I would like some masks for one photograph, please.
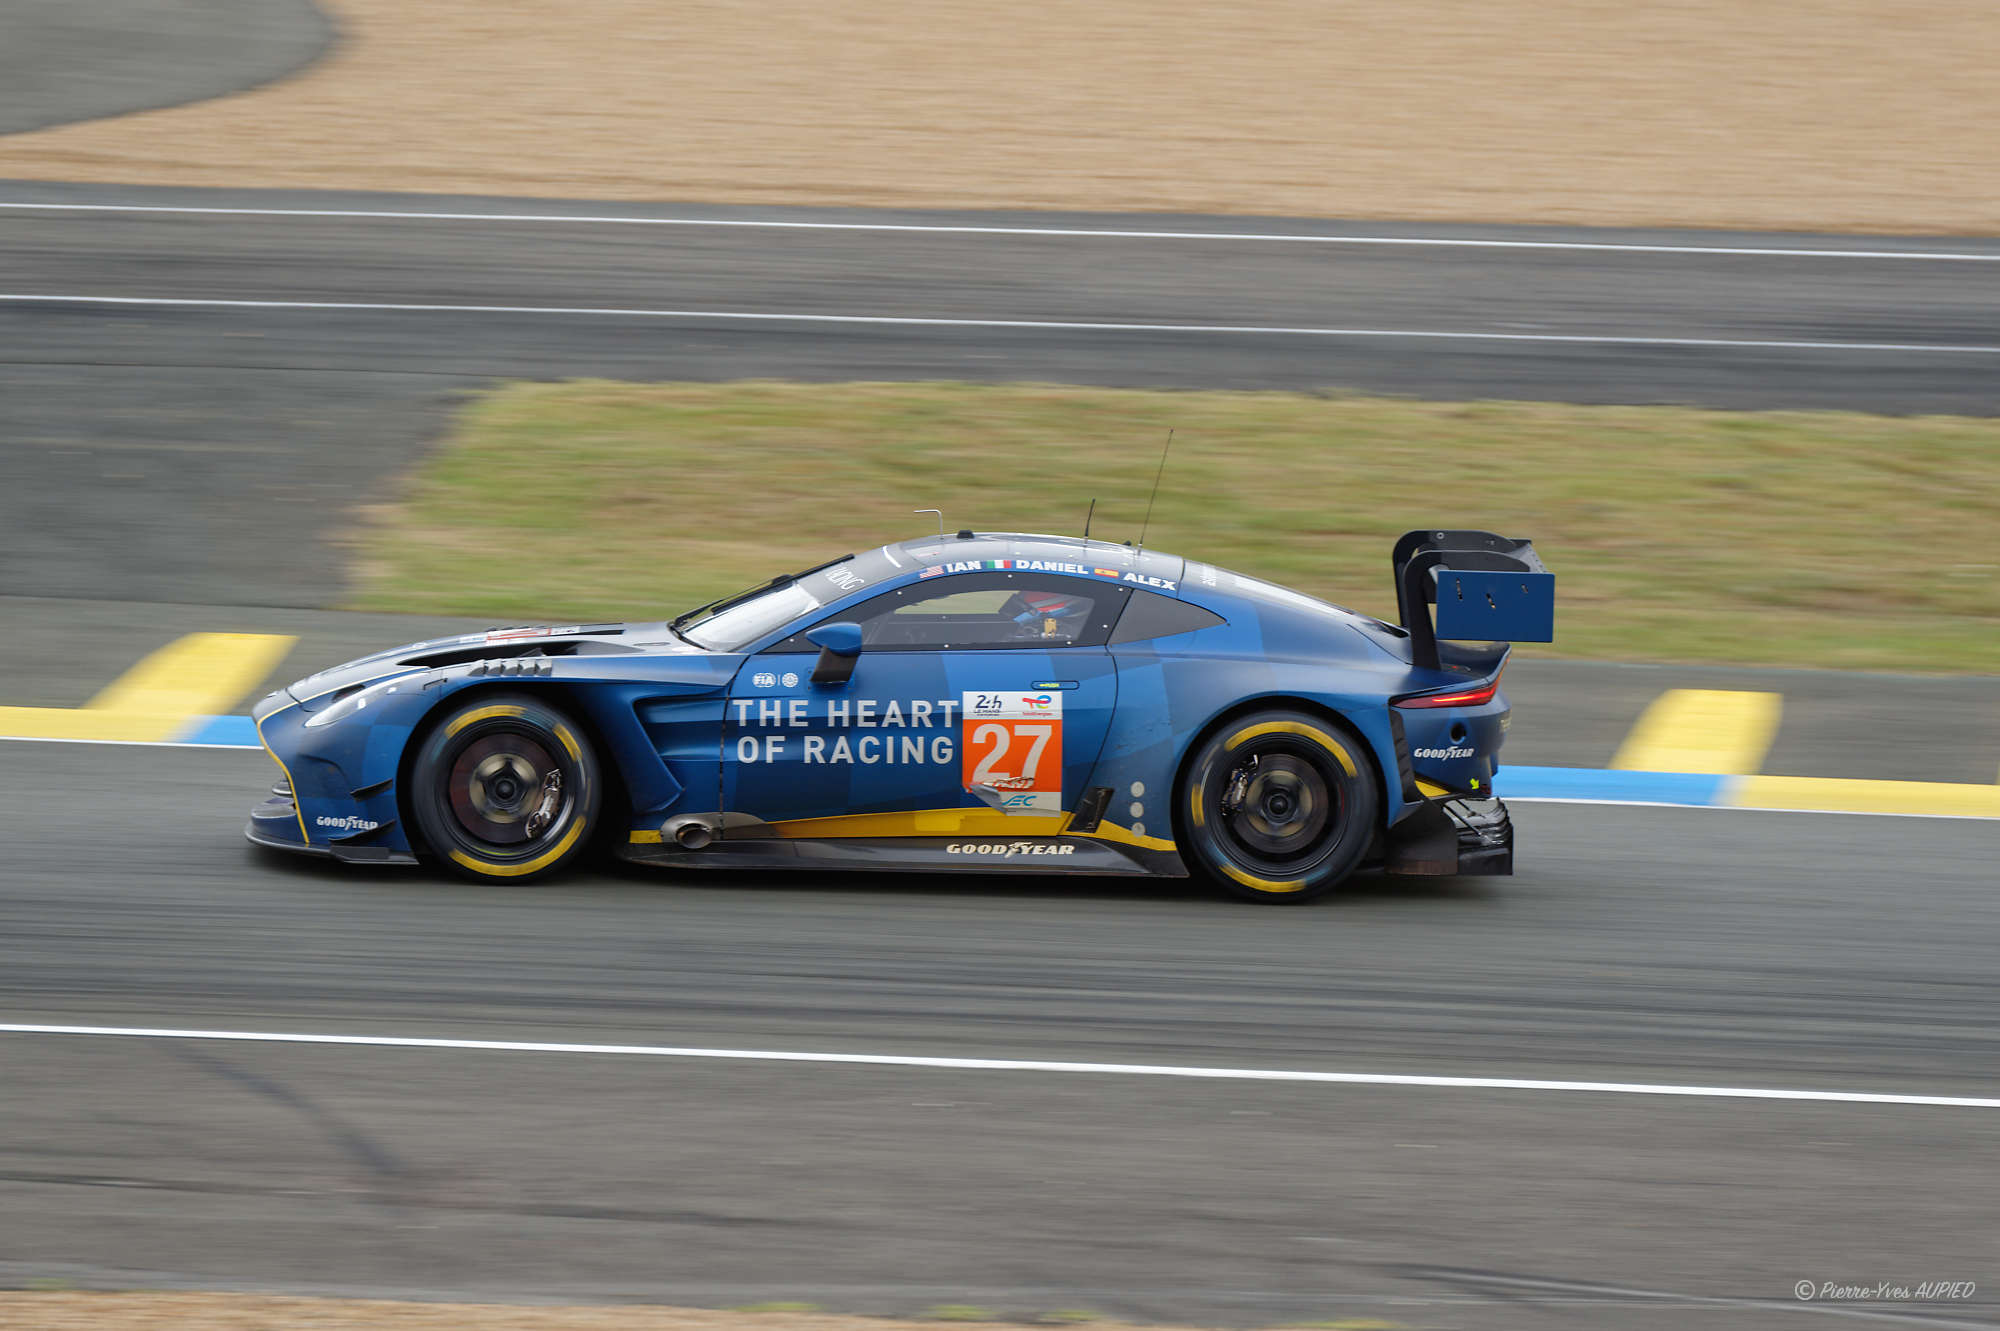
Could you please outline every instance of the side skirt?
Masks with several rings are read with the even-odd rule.
[[[636,863],[688,869],[723,869],[866,870],[889,872],[921,872],[1151,876],[1186,876],[1176,856],[1084,837],[1041,837],[1008,841],[995,837],[957,836],[833,839],[752,837],[719,840],[700,850],[688,850],[670,842],[632,843],[619,848],[621,857]]]

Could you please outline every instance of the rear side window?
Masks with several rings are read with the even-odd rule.
[[[1222,617],[1202,607],[1147,591],[1135,589],[1109,639],[1112,645],[1160,638],[1216,626],[1226,622]]]

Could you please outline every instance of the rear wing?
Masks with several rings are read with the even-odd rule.
[[[1414,665],[1430,669],[1440,669],[1439,639],[1460,641],[1547,642],[1553,640],[1554,577],[1542,564],[1529,541],[1502,537],[1486,531],[1428,531],[1407,532],[1395,544],[1392,559],[1400,619],[1412,642]]]

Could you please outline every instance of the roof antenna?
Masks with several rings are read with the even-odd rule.
[[[1086,522],[1083,534],[1083,540],[1087,543],[1090,537],[1090,532],[1091,522],[1094,515],[1095,500],[1093,496],[1090,502],[1089,508],[1087,511]]]
[[[913,515],[931,514],[936,516],[938,520],[938,534],[941,542],[945,537],[944,522],[941,510],[932,509],[913,510]]]
[[[1170,429],[1163,449],[1152,492],[1150,496],[1137,547],[1143,551],[1145,535],[1150,522],[1150,515],[1171,446],[1174,431]]]

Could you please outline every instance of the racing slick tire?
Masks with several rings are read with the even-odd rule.
[[[474,697],[444,714],[424,737],[413,760],[406,790],[408,808],[429,852],[464,876],[480,880],[529,881],[558,872],[585,852],[598,821],[602,798],[600,768],[586,733],[563,713],[530,695],[483,695]]]
[[[1238,898],[1269,904],[1302,904],[1332,891],[1355,869],[1373,842],[1381,814],[1381,793],[1365,748],[1344,726],[1307,712],[1272,709],[1233,718],[1208,737],[1189,762],[1180,788],[1178,813],[1192,867]]]

